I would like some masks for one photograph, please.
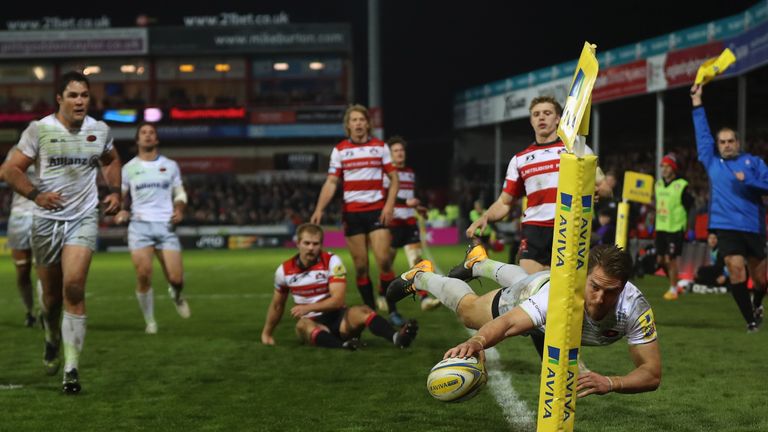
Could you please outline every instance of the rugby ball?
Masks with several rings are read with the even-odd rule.
[[[436,399],[446,402],[460,402],[471,399],[483,388],[487,380],[487,373],[483,363],[475,356],[463,358],[458,357],[445,359],[436,364],[431,370],[427,380],[427,391]]]

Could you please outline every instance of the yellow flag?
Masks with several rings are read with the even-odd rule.
[[[569,152],[573,152],[573,146],[577,135],[585,135],[588,131],[589,112],[591,103],[591,93],[597,77],[599,66],[595,55],[596,45],[585,42],[580,58],[574,73],[572,83],[565,104],[557,132]]]
[[[700,85],[706,84],[718,75],[722,73],[737,60],[734,54],[730,49],[726,48],[718,57],[707,60],[699,67],[695,80],[695,84]]]
[[[652,175],[629,171],[625,171],[622,198],[625,201],[629,201],[647,204],[651,203],[653,196],[653,189],[654,179]]]

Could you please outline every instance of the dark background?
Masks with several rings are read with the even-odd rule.
[[[452,152],[452,110],[454,93],[460,90],[577,58],[585,39],[598,45],[598,52],[742,12],[758,2],[741,0],[707,2],[646,0],[563,2],[544,1],[534,2],[477,0],[464,2],[380,0],[382,102],[386,135],[404,135],[411,144],[409,158],[418,169],[418,160],[428,159],[434,175],[427,175],[431,184],[447,174]],[[137,15],[146,14],[150,19],[150,25],[181,25],[181,16],[230,12],[263,14],[288,13],[292,23],[309,22],[351,22],[353,31],[356,101],[367,105],[367,0],[307,1],[283,0],[279,1],[229,1],[184,3],[183,9],[177,2],[149,5],[139,2],[105,2],[97,3],[59,2],[41,9],[38,4],[31,2],[18,3],[4,10],[2,21],[9,19],[38,18],[42,16],[89,17],[110,16],[113,27],[135,25]]]

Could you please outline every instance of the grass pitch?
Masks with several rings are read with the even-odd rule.
[[[42,430],[117,431],[430,431],[513,430],[488,387],[468,403],[446,404],[432,399],[425,390],[426,374],[448,348],[467,338],[467,333],[447,308],[422,313],[415,302],[405,300],[400,304],[404,315],[420,320],[420,333],[410,350],[400,350],[367,332],[362,335],[368,347],[356,352],[302,346],[296,341],[290,316],[285,315],[276,332],[277,347],[261,346],[260,333],[272,292],[273,273],[277,265],[294,252],[284,249],[243,251],[185,251],[186,291],[193,314],[188,321],[178,317],[168,297],[160,269],[156,268],[154,286],[159,333],[153,336],[143,334],[144,325],[134,293],[134,274],[128,254],[96,254],[87,287],[88,330],[80,368],[83,393],[72,398],[61,394],[61,376],[46,377],[42,370],[43,331],[22,328],[23,314],[15,287],[13,267],[9,256],[0,267],[0,332],[3,342],[0,346],[0,431]],[[577,402],[576,431],[768,431],[763,405],[768,396],[764,373],[768,350],[767,330],[747,335],[732,298],[721,295],[688,295],[673,303],[661,300],[666,284],[661,278],[647,277],[637,283],[652,303],[658,324],[664,367],[661,387],[657,392],[635,395],[590,396]],[[534,413],[537,407],[540,362],[528,338],[518,337],[500,344],[501,364],[518,395]],[[585,359],[590,368],[602,374],[623,374],[633,368],[624,341],[606,348],[584,348]],[[463,257],[463,247],[433,248],[436,261],[445,272]],[[347,292],[348,304],[361,303],[353,283]],[[495,288],[493,283],[471,283],[481,292]],[[402,252],[395,266],[398,272],[406,269]],[[353,268],[347,252],[339,250],[348,267]]]

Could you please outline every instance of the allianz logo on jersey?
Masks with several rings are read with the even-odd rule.
[[[90,156],[57,156],[49,157],[47,167],[58,167],[79,165],[81,166],[100,167],[100,157],[97,155],[92,155]]]
[[[136,189],[136,191],[153,188],[162,189],[168,189],[170,186],[170,182],[165,181],[167,182],[150,182],[137,184]]]

